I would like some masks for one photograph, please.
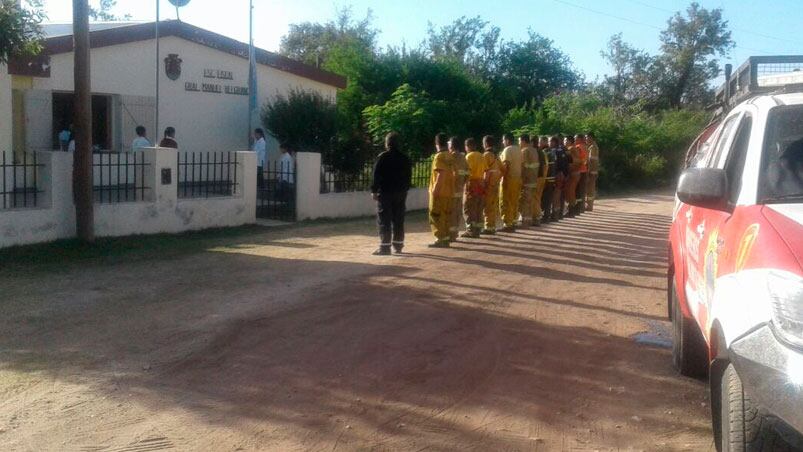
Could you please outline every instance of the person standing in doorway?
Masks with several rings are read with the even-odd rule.
[[[164,138],[159,142],[159,147],[166,148],[178,149],[178,144],[174,137],[176,132],[174,127],[167,127],[164,131]]]
[[[483,207],[485,192],[485,186],[484,182],[486,166],[482,153],[477,150],[477,146],[474,138],[470,138],[465,141],[465,148],[467,153],[465,158],[469,173],[468,180],[465,191],[465,202],[464,211],[466,222],[466,230],[461,237],[472,238],[479,238],[482,227]]]
[[[449,224],[450,228],[450,241],[453,242],[457,241],[460,227],[463,221],[464,192],[468,177],[468,168],[464,152],[463,151],[462,144],[458,138],[453,136],[448,140],[448,148],[453,158],[455,171],[454,186],[454,191],[452,200],[451,213]]]
[[[411,185],[412,171],[412,163],[409,157],[401,151],[401,136],[396,132],[391,132],[385,136],[385,151],[379,155],[373,170],[373,179],[371,189],[373,198],[377,203],[377,219],[380,238],[380,247],[372,254],[377,255],[391,255],[391,246],[397,254],[403,253],[405,232],[404,225],[406,210],[406,198]]]
[[[265,137],[264,130],[260,128],[256,128],[254,131],[254,142],[251,150],[256,153],[257,167],[257,179],[258,189],[264,189],[265,184],[264,181],[264,172],[266,169],[266,149],[267,147]]]
[[[69,141],[70,143],[70,138],[72,134],[72,126],[68,127],[65,126],[59,133],[58,135],[60,147],[60,150],[65,152],[68,151]]]
[[[485,166],[484,185],[485,192],[484,207],[484,228],[480,233],[486,235],[492,235],[496,234],[496,228],[500,209],[499,200],[500,182],[502,175],[502,165],[494,150],[494,138],[487,134],[483,139],[483,147],[484,149],[483,158]]]
[[[521,193],[522,160],[522,156],[520,148],[514,144],[512,135],[508,134],[503,134],[503,143],[504,149],[500,157],[503,168],[501,203],[502,218],[504,225],[502,232],[514,232],[519,214],[518,210],[519,198]]]
[[[588,146],[588,175],[586,193],[586,210],[592,212],[596,195],[596,186],[600,165],[599,148],[597,143],[593,134],[589,133],[586,135],[586,139]]]
[[[433,158],[432,171],[429,186],[429,223],[436,240],[428,247],[439,248],[449,248],[450,235],[449,224],[450,220],[452,201],[454,194],[454,178],[455,172],[454,157],[448,152],[446,134],[440,133],[435,137],[436,153]]]
[[[140,125],[136,127],[135,131],[137,136],[132,142],[132,151],[136,151],[142,148],[151,147],[151,143],[146,137],[146,128]]]

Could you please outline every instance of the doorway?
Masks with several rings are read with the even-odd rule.
[[[93,148],[97,150],[112,150],[111,115],[111,96],[105,95],[92,95],[91,99],[92,111],[92,140]],[[75,108],[74,93],[54,92],[52,101],[53,111],[53,131],[52,135],[53,149],[61,149],[58,136],[61,131],[71,127],[73,123]]]

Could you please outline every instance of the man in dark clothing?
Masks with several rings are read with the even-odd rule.
[[[555,185],[553,193],[552,217],[552,221],[556,221],[563,218],[565,198],[564,193],[568,179],[570,174],[571,156],[561,144],[558,137],[552,137],[550,140],[550,154],[555,154]]]
[[[159,147],[177,149],[178,147],[177,141],[175,139],[175,132],[176,134],[175,128],[171,126],[166,128],[164,132],[164,138],[159,142]]]
[[[404,245],[404,225],[407,193],[411,186],[412,168],[411,160],[401,150],[400,135],[394,131],[386,135],[385,144],[386,151],[380,154],[375,165],[373,173],[373,181],[371,189],[373,198],[377,203],[377,215],[380,238],[380,247],[372,254],[377,255],[391,255],[391,245],[396,253],[401,253]]]

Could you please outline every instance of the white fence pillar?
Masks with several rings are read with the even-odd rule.
[[[241,197],[245,206],[248,206],[246,224],[252,224],[256,222],[257,190],[257,169],[256,154],[251,151],[238,151],[236,154],[239,167],[237,168],[239,180],[238,185],[235,189],[236,196]]]
[[[296,169],[297,173],[296,188],[296,219],[300,221],[319,217],[318,207],[320,195],[321,154],[317,153],[298,152],[296,155]]]

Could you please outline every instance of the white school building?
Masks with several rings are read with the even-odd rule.
[[[159,22],[159,53],[156,57],[155,23],[124,23],[92,24],[90,35],[91,80],[93,116],[93,145],[104,151],[129,152],[136,125],[146,126],[148,138],[156,144],[166,126],[174,126],[181,150],[199,151],[245,150],[249,147],[248,45],[180,21]],[[73,42],[71,25],[45,25],[46,38],[42,55],[30,60],[15,60],[0,70],[0,149],[17,153],[55,150],[59,148],[58,133],[73,122]],[[267,51],[257,49],[257,95],[261,106],[279,94],[285,95],[292,90],[315,91],[335,101],[337,90],[346,86],[345,78]],[[159,84],[159,131],[156,124],[157,60]],[[275,157],[277,144],[271,141],[269,150]]]

